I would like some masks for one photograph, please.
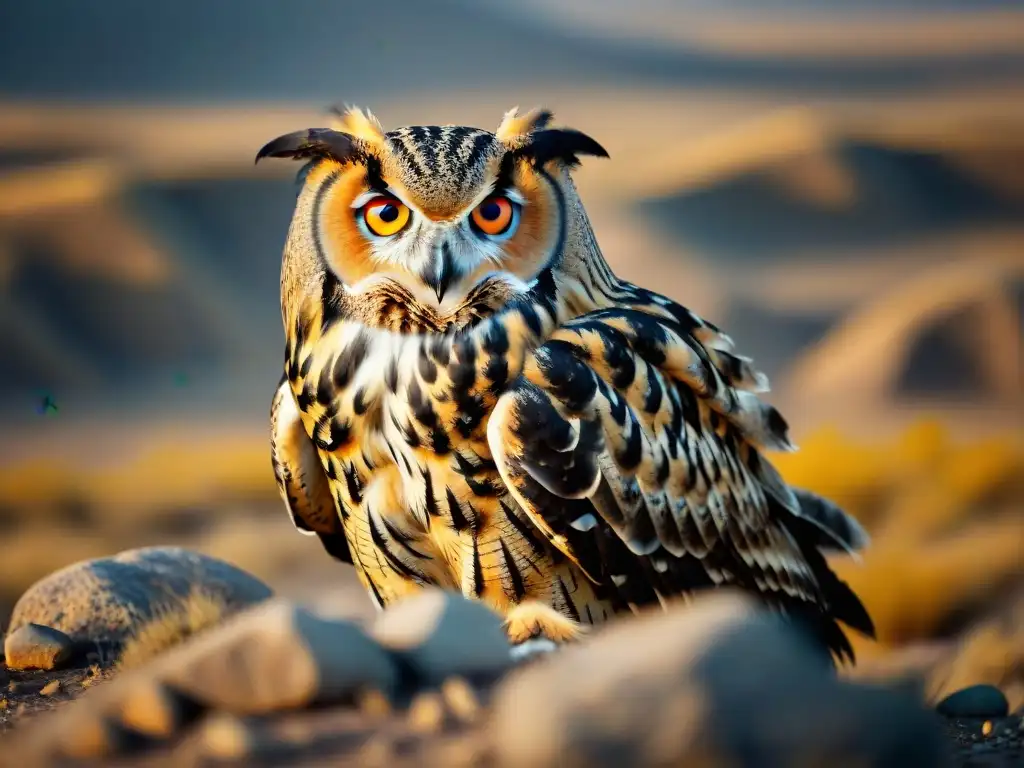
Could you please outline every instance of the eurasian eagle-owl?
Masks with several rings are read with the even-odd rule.
[[[766,379],[718,328],[662,295],[615,277],[602,255],[569,173],[581,155],[608,156],[598,142],[575,130],[550,128],[550,112],[508,113],[495,133],[460,126],[415,126],[385,132],[373,115],[353,109],[338,114],[334,127],[301,130],[269,142],[257,156],[307,160],[283,257],[281,296],[286,340],[285,373],[272,405],[272,455],[276,478],[296,527],[319,537],[331,556],[350,563],[379,608],[428,584],[459,591],[500,611],[513,643],[539,636],[563,642],[612,616],[721,585],[736,585],[807,625],[836,655],[853,657],[839,621],[870,635],[872,623],[857,596],[829,569],[822,552],[862,547],[867,538],[858,524],[825,499],[788,487],[761,453],[763,449],[792,449],[783,417],[756,394],[767,389]]]

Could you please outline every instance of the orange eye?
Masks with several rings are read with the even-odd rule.
[[[507,233],[513,223],[514,209],[512,202],[506,197],[500,196],[486,199],[471,212],[471,221],[477,230],[488,236],[498,236]]]
[[[410,218],[410,212],[407,206],[395,199],[382,197],[371,201],[363,207],[362,214],[365,222],[370,231],[377,236],[388,237],[397,233],[405,227]]]

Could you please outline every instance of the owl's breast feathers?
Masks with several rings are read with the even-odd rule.
[[[661,602],[703,588],[732,584],[750,590],[789,615],[805,620],[837,655],[852,657],[852,649],[837,620],[871,636],[872,622],[858,599],[827,566],[821,550],[860,548],[866,537],[851,519],[822,499],[789,488],[759,451],[792,448],[782,416],[756,396],[768,382],[719,330],[664,297],[624,284],[615,305],[558,323],[552,304],[523,302],[458,334],[414,336],[386,333],[347,320],[289,343],[288,378],[306,431],[317,448],[356,564],[384,560],[394,580],[368,587],[400,591],[399,581],[441,583],[513,603],[528,593],[564,587],[562,558],[580,569],[591,593],[617,610]],[[565,596],[562,613],[580,613],[580,603]]]

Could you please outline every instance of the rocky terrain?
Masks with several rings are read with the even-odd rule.
[[[436,590],[406,600],[368,620],[329,618],[273,595],[256,577],[218,560],[178,548],[148,548],[71,566],[32,586],[16,605],[5,641],[2,764],[209,765],[434,765],[443,766],[786,765],[971,766],[1012,765],[1023,758],[1024,712],[1010,714],[1008,701],[996,686],[973,685],[947,696],[934,708],[922,695],[938,675],[944,685],[996,628],[977,627],[953,654],[935,654],[924,664],[861,669],[872,681],[834,675],[806,645],[803,635],[740,595],[723,591],[673,608],[621,620],[572,647],[513,654],[496,615],[479,603]],[[1002,618],[1005,647],[1019,654],[1024,627],[1021,610]],[[1019,674],[1019,658],[985,659],[1004,674]]]

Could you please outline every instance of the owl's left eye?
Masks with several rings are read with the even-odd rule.
[[[514,230],[518,219],[515,204],[505,196],[493,196],[485,200],[472,211],[470,218],[472,226],[478,233],[491,238],[510,236]]]
[[[396,234],[404,228],[410,219],[410,212],[407,206],[395,199],[380,197],[369,202],[362,209],[363,220],[372,234],[382,237],[388,237]]]

